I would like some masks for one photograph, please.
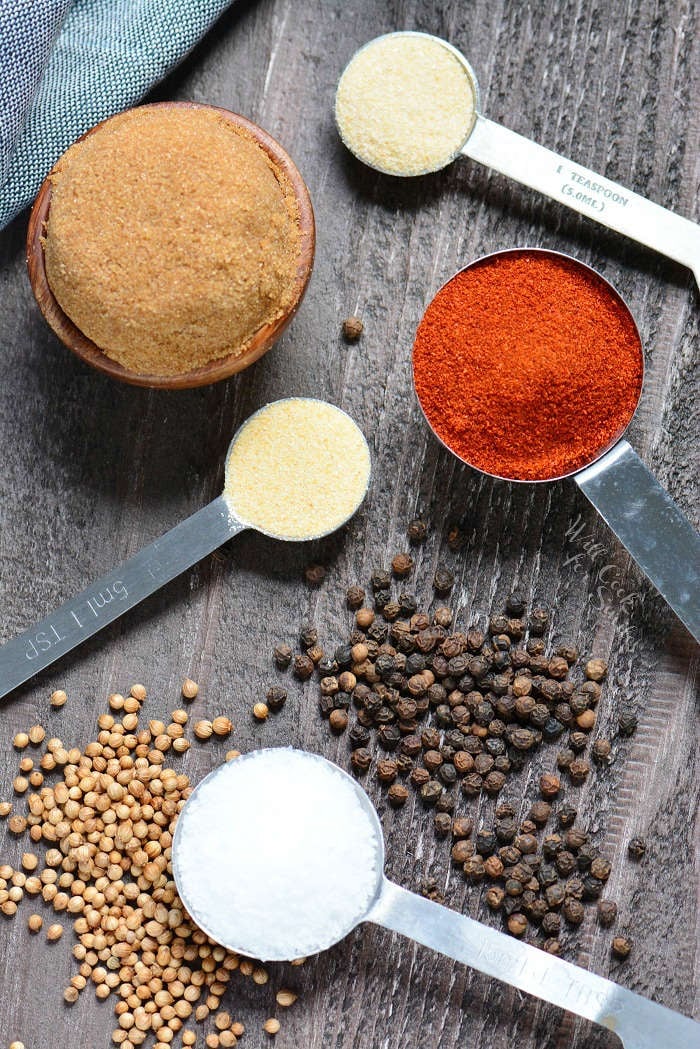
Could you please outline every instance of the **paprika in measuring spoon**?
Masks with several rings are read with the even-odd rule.
[[[643,365],[640,338],[630,312],[608,283],[587,267],[553,253],[521,251],[496,254],[457,273],[432,300],[418,329],[414,350],[415,387],[425,415],[440,439],[464,461],[490,474],[513,480],[541,481],[561,477],[591,462],[622,433],[634,413],[642,385]]]
[[[571,476],[692,633],[700,641],[700,537],[622,435],[632,417],[641,393],[644,367],[641,342],[634,319],[615,289],[592,269],[567,256],[540,249],[514,249],[485,257],[456,274],[433,298],[418,329],[413,350],[414,385],[425,417],[436,435],[461,460],[487,474],[512,481],[546,481]]]

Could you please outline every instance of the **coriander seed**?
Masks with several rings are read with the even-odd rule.
[[[18,732],[13,739],[13,746],[17,749],[23,749],[27,747],[29,743],[29,737],[27,733],[23,732]]]
[[[211,723],[213,733],[218,736],[225,736],[230,734],[233,728],[233,725],[229,718],[225,716],[216,716]]]
[[[265,721],[269,715],[269,708],[266,703],[258,702],[252,706],[252,713],[254,718],[259,721]]]
[[[29,916],[27,922],[28,928],[31,933],[35,934],[39,932],[44,924],[41,915],[34,913]]]
[[[263,1029],[268,1035],[273,1036],[279,1032],[281,1026],[279,1021],[275,1018],[268,1018],[263,1025]]]
[[[66,704],[67,698],[66,692],[62,690],[56,690],[51,694],[50,701],[52,707],[59,708]]]
[[[63,931],[63,926],[59,923],[54,923],[49,926],[47,930],[46,937],[48,942],[56,942],[62,937]]]
[[[213,733],[213,729],[212,722],[208,720],[199,720],[194,725],[194,731],[196,738],[202,741],[209,739]]]
[[[189,701],[193,700],[197,697],[199,690],[198,684],[193,680],[187,677],[183,682],[181,690],[183,698]]]

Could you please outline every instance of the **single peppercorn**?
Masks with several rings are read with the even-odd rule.
[[[539,786],[541,795],[545,799],[550,799],[554,798],[558,795],[561,785],[559,778],[553,774],[544,774],[540,777]]]
[[[342,324],[342,333],[345,340],[349,342],[356,342],[363,333],[364,327],[363,323],[360,317],[353,315],[346,318]]]
[[[611,949],[614,956],[619,959],[622,960],[626,959],[629,955],[633,946],[633,942],[629,936],[619,936],[612,939]]]
[[[326,568],[320,564],[314,563],[307,566],[304,571],[304,576],[305,580],[309,586],[316,587],[321,585],[325,579],[326,573]]]
[[[449,592],[452,588],[454,584],[454,576],[452,572],[447,569],[444,565],[440,564],[436,569],[433,580],[433,587],[437,593],[442,594]]]
[[[357,748],[351,752],[350,758],[352,767],[357,774],[366,773],[371,764],[372,758],[370,751],[366,748]]]
[[[406,552],[402,552],[395,555],[392,560],[391,565],[392,571],[395,576],[401,578],[409,574],[413,566],[414,562],[412,556]]]
[[[524,914],[517,912],[509,916],[507,923],[507,930],[515,937],[522,937],[526,932],[528,924],[527,919]]]
[[[621,736],[630,736],[637,730],[638,721],[636,713],[630,708],[622,708],[618,715],[618,729]]]
[[[592,756],[598,765],[610,765],[612,748],[610,743],[607,739],[599,738],[594,741],[592,748]]]
[[[617,903],[608,899],[599,899],[597,903],[597,917],[600,924],[604,927],[608,927],[614,924],[617,917],[618,909]]]
[[[294,658],[293,665],[293,673],[299,680],[304,681],[309,679],[312,675],[314,671],[314,663],[308,654],[304,655],[298,655]]]
[[[644,855],[646,851],[646,841],[643,837],[636,836],[631,839],[628,844],[628,853],[630,857],[635,860],[640,860]]]
[[[348,723],[348,717],[347,712],[343,709],[335,708],[330,711],[329,718],[329,726],[332,732],[339,734],[343,733],[347,727]]]
[[[408,790],[403,784],[397,783],[392,783],[387,794],[390,804],[395,807],[399,807],[404,805],[408,797]]]
[[[411,543],[418,544],[424,542],[427,536],[428,528],[426,522],[419,518],[415,518],[409,522],[407,530],[407,535]]]
[[[584,668],[586,678],[597,683],[603,680],[607,674],[608,666],[603,659],[594,658],[587,661]]]
[[[293,655],[291,647],[285,643],[281,643],[274,648],[273,657],[275,663],[279,669],[286,670],[289,666],[292,660],[292,655]]]
[[[573,761],[569,767],[569,774],[572,784],[579,785],[585,781],[590,771],[590,764],[584,758],[578,758]]]
[[[266,693],[266,702],[271,711],[276,712],[282,709],[287,699],[287,690],[280,686],[270,686]]]
[[[540,607],[532,608],[529,619],[529,632],[536,637],[541,636],[545,631],[549,624],[549,614],[547,610]]]

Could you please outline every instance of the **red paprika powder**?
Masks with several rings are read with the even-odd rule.
[[[643,358],[639,334],[629,310],[611,286],[587,266],[554,253],[530,249],[519,249],[487,257],[455,275],[435,296],[426,311],[417,332],[413,353],[414,384],[424,413],[437,435],[460,459],[481,470],[507,479],[534,481],[558,478],[589,464],[621,435],[634,413],[642,386]]]

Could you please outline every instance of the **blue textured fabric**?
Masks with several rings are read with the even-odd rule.
[[[233,0],[0,0],[0,229],[32,201],[42,181],[58,157],[78,137],[97,122],[138,102],[200,39]]]

